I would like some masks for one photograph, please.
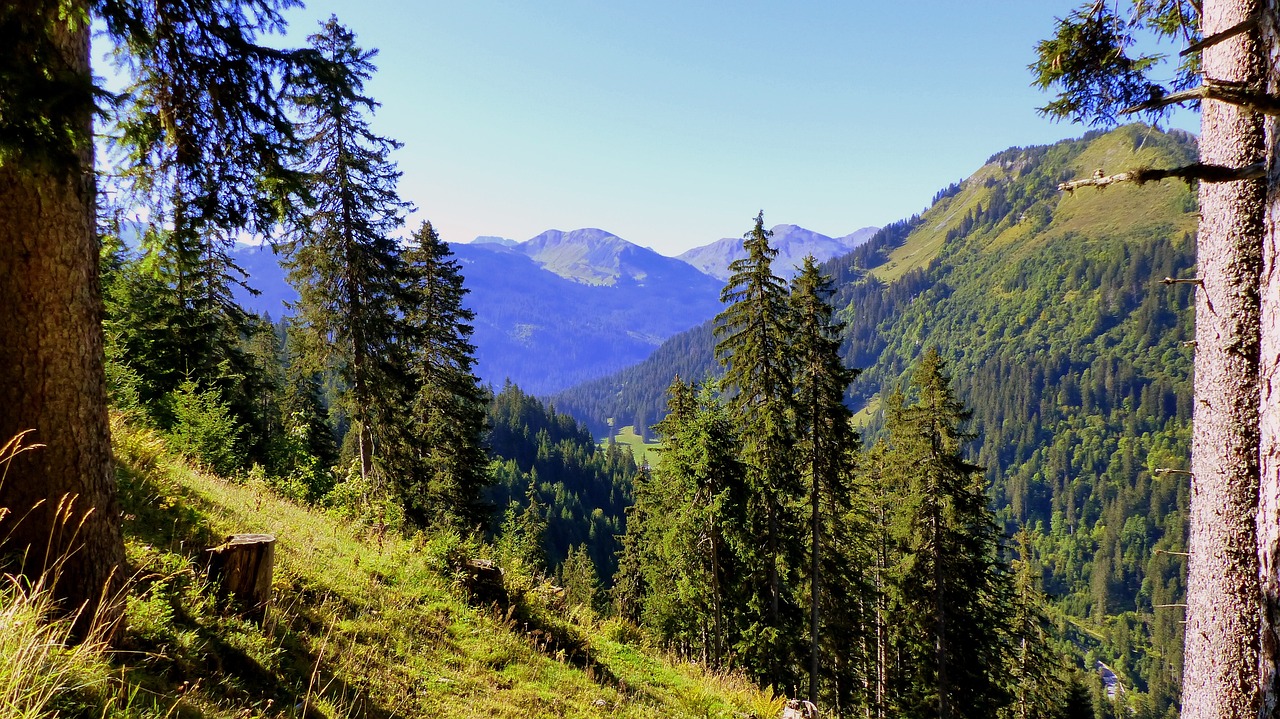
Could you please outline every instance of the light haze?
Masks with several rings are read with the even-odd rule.
[[[545,230],[597,227],[669,255],[749,230],[755,213],[763,208],[767,225],[790,222],[833,237],[898,220],[922,209],[938,189],[973,172],[995,151],[1081,135],[1087,128],[1040,118],[1034,109],[1048,99],[1030,85],[1034,46],[1076,2],[633,2],[456,0],[445,2],[311,0],[305,10],[290,11],[292,41],[299,41],[332,13],[354,30],[363,48],[379,48],[378,73],[366,90],[381,103],[373,127],[406,144],[395,156],[404,175],[400,191],[419,208],[411,220],[430,219],[446,240],[459,243],[483,234],[525,240]],[[1172,124],[1194,130],[1198,120],[1184,112]]]

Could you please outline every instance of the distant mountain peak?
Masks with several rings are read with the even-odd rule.
[[[820,262],[846,254],[869,239],[880,228],[874,227],[864,227],[844,236],[833,238],[793,224],[777,224],[770,229],[773,234],[771,245],[780,252],[774,263],[775,270],[780,276],[794,275],[794,268],[801,264],[805,256],[812,255]],[[742,238],[722,238],[707,245],[691,249],[677,257],[704,272],[721,280],[727,280],[730,275],[728,268],[732,261],[747,256],[742,246]]]
[[[498,245],[506,247],[513,247],[520,244],[515,240],[498,236],[478,236],[472,240],[471,244],[489,244]]]

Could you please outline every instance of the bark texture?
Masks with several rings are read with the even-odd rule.
[[[1269,117],[1266,121],[1267,208],[1263,247],[1263,268],[1261,282],[1261,327],[1259,376],[1260,404],[1260,479],[1256,522],[1259,583],[1261,601],[1258,670],[1260,695],[1259,716],[1263,719],[1280,719],[1280,559],[1280,265],[1280,119]],[[1270,68],[1280,68],[1280,0],[1267,0],[1259,24]],[[1267,90],[1272,93],[1280,92],[1280,78],[1272,71],[1267,78]]]
[[[73,167],[52,169],[38,163],[10,160],[0,168],[0,443],[25,430],[35,430],[26,440],[47,446],[21,454],[10,463],[0,488],[0,506],[12,512],[0,528],[0,537],[8,537],[0,552],[22,565],[22,572],[31,578],[60,561],[55,591],[69,613],[82,609],[78,629],[85,630],[104,596],[114,598],[122,584],[123,549],[110,448],[104,379],[92,147],[90,142],[91,120],[88,111],[72,120],[72,130],[83,139]],[[74,28],[47,16],[33,19],[52,27],[61,52],[76,70],[89,74],[89,27]],[[102,618],[110,620],[117,616],[112,602]],[[32,3],[29,12],[39,14],[46,4]]]
[[[1265,187],[1261,179],[1222,183],[1201,183],[1199,193],[1201,216],[1197,252],[1198,275],[1204,283],[1197,290],[1190,527],[1182,718],[1187,719],[1222,719],[1252,716],[1257,712],[1258,603],[1255,517],[1258,485],[1258,413],[1259,290]],[[1212,99],[1202,105],[1201,164],[1242,167],[1261,161],[1265,155],[1262,117]],[[1206,48],[1202,57],[1205,76],[1214,80],[1241,81],[1257,87],[1266,74],[1256,34],[1246,33]],[[1207,0],[1203,5],[1202,32],[1207,36],[1232,27],[1257,12],[1261,0]]]

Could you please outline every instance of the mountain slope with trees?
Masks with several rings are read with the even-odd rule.
[[[1191,286],[1161,280],[1196,276],[1192,243],[1197,203],[1185,185],[1171,183],[1060,194],[1057,183],[1123,164],[1176,165],[1195,156],[1192,137],[1135,125],[1045,147],[1015,148],[996,154],[972,177],[942,191],[923,214],[883,228],[867,245],[822,267],[835,279],[834,307],[847,326],[842,352],[848,365],[863,369],[847,397],[852,407],[866,410],[868,439],[877,438],[884,419],[875,409],[898,387],[923,350],[935,345],[953,370],[958,399],[973,410],[972,431],[979,436],[976,463],[985,467],[994,506],[1006,533],[1028,526],[1061,627],[1079,641],[1079,652],[1112,667],[1144,711],[1160,712],[1177,701],[1181,667],[1181,613],[1188,492],[1185,471],[1190,437]],[[674,372],[662,364],[678,356],[680,377],[697,382],[715,372],[709,326],[673,337],[648,362],[556,396],[557,406],[598,428],[611,416],[618,425],[661,418],[663,386]]]

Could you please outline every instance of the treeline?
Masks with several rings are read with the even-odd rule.
[[[638,475],[614,596],[617,611],[649,628],[669,649],[713,666],[742,667],[762,682],[791,695],[803,694],[841,716],[1053,717],[1091,711],[1087,689],[1052,643],[1039,588],[1039,571],[1026,535],[1013,566],[988,503],[982,469],[964,458],[966,410],[954,398],[944,363],[936,352],[926,352],[907,390],[888,399],[888,432],[864,453],[842,398],[856,373],[846,368],[839,353],[842,324],[833,317],[831,283],[810,259],[790,287],[771,273],[768,239],[760,217],[745,243],[749,256],[735,263],[716,331],[724,380],[695,384],[676,379],[667,392],[668,412],[656,428],[664,440],[659,461]]]

